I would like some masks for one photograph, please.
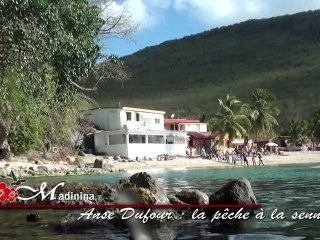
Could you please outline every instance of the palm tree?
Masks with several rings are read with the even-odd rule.
[[[288,132],[291,137],[292,142],[296,145],[301,145],[308,142],[310,140],[308,137],[309,125],[308,121],[304,120],[292,120],[289,125],[288,128]]]
[[[244,104],[240,101],[234,96],[227,95],[224,100],[218,99],[219,105],[218,112],[214,116],[209,122],[209,128],[212,130],[216,130],[220,131],[222,137],[228,134],[229,140],[231,141],[235,138],[240,137],[238,138],[246,137],[248,134],[247,129],[251,128],[250,127],[250,121],[248,118],[246,113],[249,105]]]
[[[249,117],[251,121],[251,132],[256,140],[260,138],[264,137],[268,135],[274,135],[274,129],[273,131],[274,126],[279,126],[278,122],[276,118],[279,115],[280,111],[278,108],[273,105],[274,96],[269,93],[266,89],[257,89],[252,93],[253,101],[250,112]]]

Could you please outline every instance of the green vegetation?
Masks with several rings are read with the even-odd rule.
[[[248,110],[248,106],[240,101],[234,96],[227,95],[224,100],[218,99],[219,105],[218,112],[214,116],[209,122],[209,128],[213,130],[217,130],[221,132],[222,135],[228,134],[229,139],[232,140],[238,137],[239,138],[243,137],[248,136],[249,132],[248,129],[250,129],[251,125],[250,121],[247,114]]]
[[[108,7],[113,0],[90,1],[84,0],[56,1],[46,0],[5,0],[0,2],[0,20],[1,24],[0,35],[1,50],[0,55],[0,125],[5,127],[9,133],[8,139],[3,138],[1,133],[0,151],[3,151],[2,147],[3,141],[8,141],[14,154],[22,153],[32,148],[43,150],[45,143],[70,146],[75,133],[78,129],[78,120],[81,111],[89,108],[93,101],[78,90],[89,90],[97,88],[97,84],[110,77],[118,79],[125,75],[122,70],[122,64],[112,55],[105,58],[107,63],[96,66],[97,60],[105,57],[100,52],[100,37],[105,36],[117,36],[126,37],[135,27],[127,23],[129,19],[125,13],[120,16],[107,15],[103,20],[102,10]],[[89,85],[94,87],[87,88],[83,87],[84,80],[91,74],[99,73],[99,79]]]
[[[252,97],[253,97],[249,115],[249,119],[251,120],[251,130],[252,136],[254,140],[260,139],[266,136],[274,136],[274,126],[279,126],[277,119],[276,119],[280,112],[278,108],[274,106],[275,97],[271,94],[265,89],[257,89],[252,93]]]
[[[318,89],[320,89],[320,50],[319,46],[320,32],[320,11],[310,11],[298,14],[259,20],[253,20],[227,27],[223,27],[180,39],[165,42],[157,46],[146,48],[122,59],[127,65],[132,74],[132,80],[123,83],[123,89],[120,82],[110,81],[101,86],[97,93],[90,95],[102,105],[106,106],[125,105],[166,110],[169,115],[175,112],[176,106],[181,106],[184,111],[183,116],[199,116],[203,114],[213,114],[219,109],[216,99],[222,98],[227,94],[235,95],[244,102],[249,102],[252,97],[251,93],[258,88],[263,88],[274,94],[276,98],[274,103],[282,111],[278,118],[280,124],[290,119],[308,117],[310,113],[319,107],[320,95]]]

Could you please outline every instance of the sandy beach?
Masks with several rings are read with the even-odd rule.
[[[21,176],[59,175],[96,174],[102,174],[110,172],[115,172],[124,171],[132,173],[132,172],[145,171],[149,172],[161,170],[168,170],[170,169],[179,170],[201,168],[231,168],[248,167],[245,165],[241,165],[239,160],[236,164],[224,162],[226,161],[221,161],[197,158],[192,158],[192,159],[181,157],[171,160],[163,161],[153,160],[149,161],[131,162],[126,162],[110,160],[112,157],[97,156],[91,155],[87,155],[81,158],[88,167],[80,168],[71,164],[53,162],[42,160],[38,162],[31,161],[24,157],[17,157],[10,161],[0,161],[0,176],[8,175],[12,169]],[[320,163],[320,151],[311,151],[307,152],[286,152],[284,156],[274,155],[267,155],[263,156],[263,161],[266,166],[271,165],[291,164]],[[96,159],[102,160],[106,163],[104,167],[100,168],[93,168],[93,164]],[[248,157],[249,167],[260,167],[256,158],[257,166],[253,166],[252,163],[251,157]]]
[[[187,158],[177,158],[173,160],[161,161],[130,162],[119,162],[115,164],[116,168],[123,169],[127,171],[133,170],[154,169],[160,168],[169,169],[175,169],[177,170],[182,169],[205,168],[225,168],[246,167],[248,166],[242,165],[238,161],[236,165],[231,163],[221,162],[213,159],[211,160],[196,158],[191,159]],[[263,156],[263,161],[265,165],[295,164],[312,163],[320,163],[320,151],[309,152],[286,152],[284,156],[274,155],[269,155]],[[251,157],[248,157],[249,167],[253,167]],[[258,159],[256,159],[257,164],[258,166]]]

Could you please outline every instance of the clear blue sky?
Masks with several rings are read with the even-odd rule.
[[[168,40],[177,39],[217,27],[228,25],[244,21],[250,19],[257,19],[295,13],[310,10],[320,9],[320,0],[116,0],[109,9],[116,12],[120,12],[125,7],[130,13],[132,18],[132,22],[138,23],[139,27],[132,37],[135,42],[130,42],[120,39],[109,39],[104,41],[104,45],[103,52],[107,54],[115,54],[121,56],[129,55],[148,46],[153,46]]]

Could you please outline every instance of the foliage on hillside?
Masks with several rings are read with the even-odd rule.
[[[114,0],[89,1],[85,0],[55,1],[41,0],[5,0],[0,2],[0,20],[1,24],[0,33],[0,125],[5,127],[9,135],[7,140],[14,154],[20,154],[32,148],[43,150],[45,143],[59,145],[70,145],[78,125],[78,119],[83,111],[94,102],[78,90],[89,90],[81,85],[89,74],[99,73],[100,78],[96,82],[90,83],[91,89],[97,89],[97,84],[108,78],[121,78],[126,76],[122,71],[122,66],[114,56],[107,56],[105,64],[96,65],[97,60],[102,58],[100,40],[101,36],[119,36],[126,37],[136,27],[130,24],[127,13],[123,13],[118,16],[114,13],[107,11]],[[0,142],[0,152],[2,149],[2,142]],[[7,143],[4,147],[9,150]]]
[[[154,47],[148,47],[134,54],[123,58],[132,73],[132,80],[124,83],[122,88],[120,83],[110,81],[101,86],[97,94],[91,95],[102,105],[126,105],[167,110],[168,115],[174,113],[179,105],[184,111],[184,116],[199,116],[203,114],[214,114],[218,106],[216,99],[222,98],[227,94],[236,95],[242,102],[250,102],[252,91],[258,88],[265,88],[277,98],[275,103],[281,111],[279,122],[289,119],[308,116],[315,109],[319,107],[320,95],[319,91],[320,87],[320,50],[319,46],[320,36],[320,11],[310,11],[289,16],[275,17],[270,19],[252,20],[231,26],[223,27],[180,39],[166,42]]]

